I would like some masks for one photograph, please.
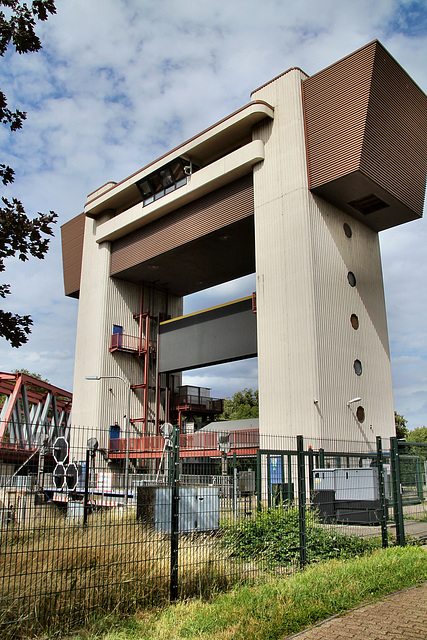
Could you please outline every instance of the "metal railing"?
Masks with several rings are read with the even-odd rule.
[[[218,435],[216,432],[200,431],[199,432],[181,435],[181,450],[188,453],[192,452],[196,453],[202,451],[210,451],[212,456],[219,456],[218,445]],[[135,438],[129,438],[129,450],[131,455],[135,453],[145,457],[151,457],[156,453],[163,451],[164,439],[162,436],[142,436]],[[256,449],[259,445],[259,432],[256,428],[238,431],[231,431],[229,440],[231,451],[236,450],[246,449],[255,455]],[[109,440],[109,450],[111,455],[120,454],[125,454],[127,446],[125,438],[113,438]]]
[[[215,398],[208,396],[202,396],[195,394],[183,394],[178,396],[174,396],[171,403],[173,409],[178,410],[185,411],[185,410],[194,412],[199,411],[217,413],[223,413],[223,399]]]

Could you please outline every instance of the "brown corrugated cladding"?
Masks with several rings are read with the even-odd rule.
[[[61,227],[62,252],[63,262],[63,271],[65,295],[77,298],[79,293],[84,236],[85,214],[81,213]]]
[[[422,216],[427,168],[427,97],[377,40],[358,51],[304,81],[303,86],[309,181],[310,190],[341,207],[377,231]],[[363,216],[352,208],[348,202],[376,195],[388,205],[383,211]]]
[[[374,47],[367,47],[355,58],[351,56],[306,79],[303,83],[310,186],[312,189],[359,168],[370,92],[370,85],[375,52]]]
[[[193,202],[188,204],[117,240],[112,243],[110,270],[112,276],[164,253],[190,242],[249,216],[254,213],[253,182],[251,173]]]
[[[422,216],[427,166],[427,100],[426,96],[389,54],[377,43],[371,93],[366,124],[366,130],[360,169],[416,213]]]

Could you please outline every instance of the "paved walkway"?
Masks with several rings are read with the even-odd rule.
[[[316,626],[294,635],[286,637],[301,640],[427,640],[427,582],[422,585],[398,592],[372,604],[364,605],[345,614],[341,614],[320,623]]]

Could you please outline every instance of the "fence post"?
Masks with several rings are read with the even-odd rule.
[[[233,505],[234,521],[237,522],[237,477],[238,479],[237,470],[237,458],[236,451],[234,451],[233,454]]]
[[[171,505],[171,546],[170,579],[170,601],[172,602],[176,600],[178,596],[178,564],[179,526],[179,438],[180,434],[179,429],[179,425],[175,425],[173,429],[172,446],[172,468]]]
[[[382,449],[382,441],[380,436],[376,436],[377,452],[377,462],[379,486],[381,513],[381,525],[382,547],[387,549],[388,545],[387,524],[387,508],[384,477]]]
[[[403,516],[402,495],[401,490],[400,467],[400,459],[398,447],[398,441],[396,437],[391,437],[390,442],[391,470],[392,472],[393,500],[394,517],[396,528],[396,533],[397,543],[401,546],[405,546],[405,538]]]
[[[83,524],[86,525],[88,517],[88,509],[89,509],[88,505],[89,499],[88,501],[89,489],[89,468],[90,464],[89,457],[89,448],[86,449],[85,476],[84,492],[83,513]]]
[[[257,471],[256,478],[257,488],[256,486],[257,492],[257,511],[261,511],[262,505],[262,501],[261,503],[262,498],[261,494],[262,488],[261,465],[261,453],[259,449],[257,451]]]
[[[267,453],[267,495],[268,503],[267,505],[269,510],[271,507],[271,494],[272,490],[271,483],[271,460],[270,453]]]
[[[308,452],[309,474],[309,493],[310,499],[311,501],[311,496],[314,489],[314,454],[313,450],[310,445],[309,448]]]
[[[288,452],[287,459],[287,470],[288,486],[287,495],[289,504],[293,503],[295,492],[292,492],[292,461],[291,456]]]
[[[303,436],[297,436],[297,458],[298,480],[298,494],[299,516],[299,531],[300,553],[300,565],[302,569],[307,563],[306,532],[306,485],[305,462]]]

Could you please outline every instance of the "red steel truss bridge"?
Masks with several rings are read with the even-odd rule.
[[[71,403],[72,405],[72,394],[49,383],[23,373],[8,373],[0,372],[0,458],[18,461],[27,457],[29,453],[37,451],[41,445],[52,446],[57,437],[64,436],[69,442]]]

